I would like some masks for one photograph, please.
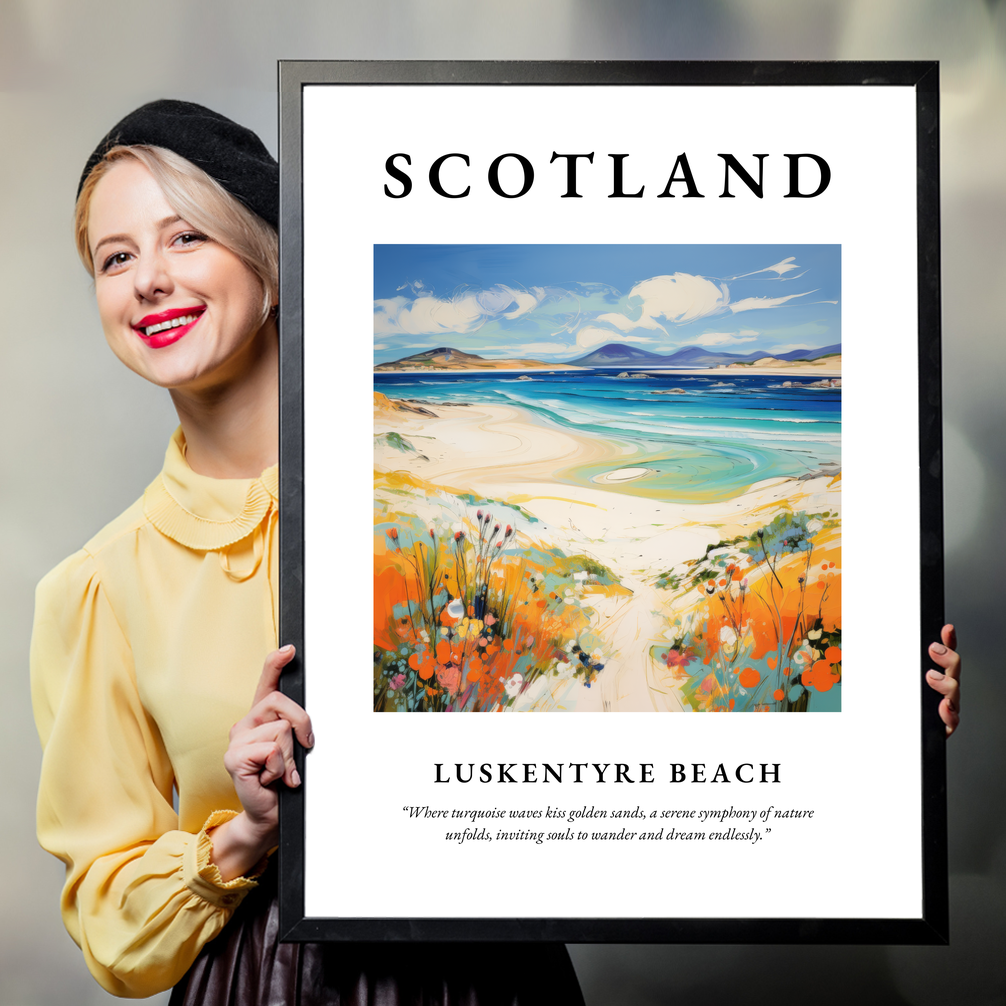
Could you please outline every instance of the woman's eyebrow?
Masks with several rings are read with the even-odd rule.
[[[123,242],[132,242],[133,239],[127,234],[113,234],[102,238],[94,247],[92,251],[92,256],[95,256],[99,248],[106,243]],[[182,221],[181,215],[174,214],[155,223],[155,229],[160,230]]]

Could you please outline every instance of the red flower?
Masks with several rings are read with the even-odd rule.
[[[686,667],[694,658],[692,654],[686,651],[682,651],[672,648],[668,652],[665,658],[665,663],[669,668],[675,666]]]
[[[459,531],[455,533],[454,538],[455,542],[459,542],[463,539],[465,535],[464,531]]]
[[[387,531],[388,537],[392,539],[397,541],[398,537],[398,529],[393,527]]]

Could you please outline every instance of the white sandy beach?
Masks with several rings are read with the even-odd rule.
[[[652,580],[675,564],[702,556],[708,545],[755,531],[783,500],[795,510],[839,510],[839,493],[828,476],[808,479],[779,478],[752,485],[746,493],[720,503],[680,504],[620,492],[632,479],[644,477],[629,445],[590,439],[543,423],[529,413],[509,405],[427,405],[432,417],[398,409],[382,395],[375,394],[375,435],[395,432],[412,444],[414,451],[401,451],[379,440],[375,453],[376,471],[403,471],[450,491],[517,504],[539,520],[517,527],[530,541],[593,557],[610,568],[633,593],[631,597],[597,598],[597,630],[611,640],[619,652],[637,655],[633,661],[611,661],[600,677],[600,686],[569,697],[578,709],[680,709],[673,683],[650,661],[638,659],[654,643],[662,643],[662,621],[654,616],[665,605]],[[609,462],[607,477],[593,480],[596,488],[566,485],[552,478],[555,472],[578,464]]]

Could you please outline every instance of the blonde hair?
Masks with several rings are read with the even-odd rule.
[[[92,169],[84,183],[76,202],[74,224],[76,246],[80,259],[93,279],[95,271],[88,239],[90,201],[97,184],[115,162],[129,158],[137,160],[148,169],[162,190],[169,205],[182,219],[237,255],[259,279],[263,288],[263,324],[278,299],[278,236],[275,229],[224,189],[220,184],[192,162],[166,148],[144,145],[112,147]]]

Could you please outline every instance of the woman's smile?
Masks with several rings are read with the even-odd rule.
[[[204,305],[191,307],[171,309],[155,314],[145,316],[133,326],[134,331],[152,348],[156,349],[175,343],[186,335],[194,326],[206,309]]]

